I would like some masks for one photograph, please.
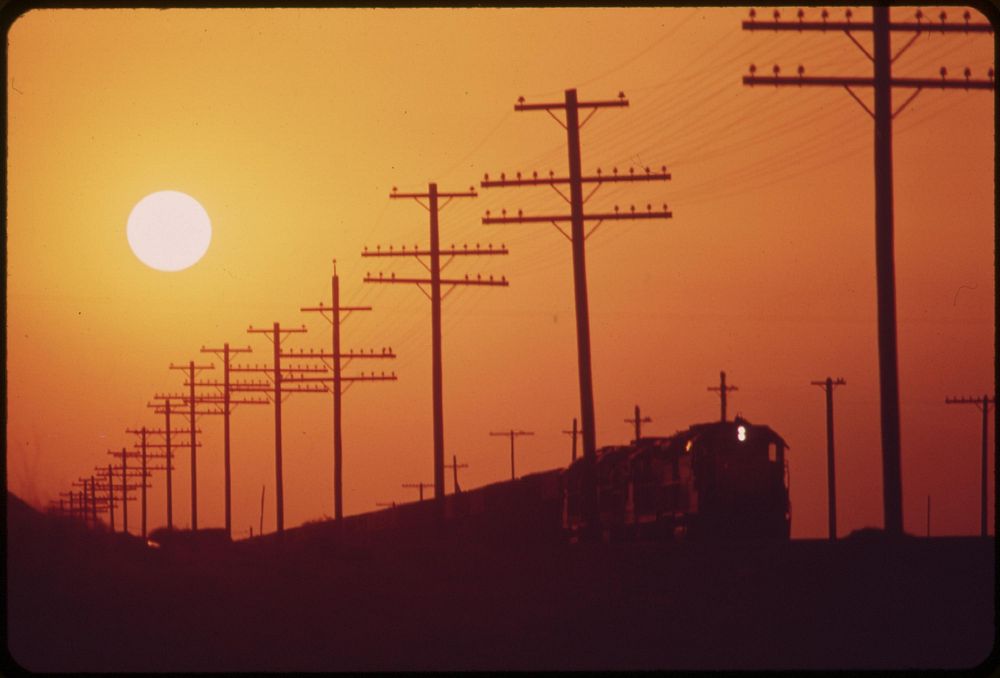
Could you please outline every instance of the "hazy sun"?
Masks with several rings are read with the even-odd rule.
[[[159,191],[146,196],[135,205],[129,216],[127,224],[127,238],[133,252],[146,265],[161,271],[177,271],[190,267],[202,258],[209,246],[211,238],[211,223],[207,213],[198,201],[184,193],[176,191]]]

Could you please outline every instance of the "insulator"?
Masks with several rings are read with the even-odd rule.
[[[824,8],[821,13],[821,18],[822,18],[824,22],[828,19],[829,14],[828,10]]]
[[[614,206],[614,210],[617,214],[619,211],[619,206],[617,205]]]
[[[505,173],[501,173],[500,177],[501,181],[505,181]]]
[[[537,171],[533,171],[532,175],[533,179],[537,179]]]
[[[942,78],[946,78],[947,71],[946,67],[942,66],[940,69],[940,74]]]
[[[945,11],[941,11],[939,15],[939,18],[942,23],[946,23],[947,15]]]
[[[633,214],[635,211],[635,207],[634,205],[630,205],[630,210]]]
[[[755,74],[756,70],[756,65],[751,63],[749,67],[749,71],[751,75]]]
[[[917,22],[920,22],[923,17],[923,13],[921,9],[919,7],[916,11],[915,16]]]
[[[804,11],[800,8],[797,13],[797,16],[800,22],[802,22],[804,17]]]
[[[665,202],[662,207],[664,211],[667,211],[667,205]]]
[[[616,177],[618,173],[617,167],[613,167],[613,173]]]
[[[780,68],[776,63],[773,68],[773,72],[775,76],[779,76],[778,75],[780,72]]]
[[[380,245],[377,245],[376,248],[377,251],[380,251],[381,247]]]
[[[489,243],[488,245],[488,249],[491,250],[493,249],[492,243]],[[520,209],[519,212],[520,214]]]
[[[390,252],[393,251],[393,246],[391,245],[390,244],[389,249]]]
[[[651,204],[647,204],[647,211],[650,212],[651,210]]]
[[[463,246],[464,250],[468,251],[468,245],[466,242]]]
[[[971,13],[967,10],[965,10],[963,14],[963,17],[966,23],[969,23],[971,17]]]
[[[489,277],[489,279],[492,283],[493,279],[493,277],[492,273]]]
[[[756,15],[756,12],[754,8],[749,9],[749,16],[751,20],[755,19]]]
[[[516,174],[516,177],[519,181],[521,178],[521,173],[519,170]]]
[[[645,167],[645,172],[647,175],[650,174],[650,169],[647,165],[647,167]]]
[[[469,275],[467,274],[465,274],[465,279],[466,281],[469,280]]]
[[[475,191],[474,186],[470,186],[469,188],[469,192],[472,193],[476,192]]]
[[[518,211],[518,217],[522,217],[523,216],[523,212],[520,208]]]
[[[988,76],[991,81],[994,79],[994,70],[992,67],[988,69]]]
[[[488,173],[484,173],[484,176],[483,181],[489,181],[489,177]]]
[[[852,10],[848,8],[845,12],[845,13],[846,18],[849,22],[853,15]]]
[[[969,67],[965,67],[964,71],[964,75],[966,79],[969,79],[971,75],[971,70]]]
[[[802,77],[804,74],[804,67],[800,64],[798,67],[797,71],[799,76]]]
[[[773,16],[775,21],[779,21],[780,17],[780,12],[776,8],[773,12]]]
[[[525,102],[525,98],[522,96],[521,95],[518,99],[518,103],[522,104]]]
[[[489,211],[491,210],[486,210],[485,215],[488,219],[489,217],[491,212]]]
[[[630,175],[634,175],[634,168],[632,167],[629,168],[629,173]]]
[[[552,178],[554,177],[554,171],[550,170],[549,171],[549,177]]]
[[[667,169],[665,165],[663,166],[661,166],[661,172],[665,174]]]
[[[477,280],[481,280],[481,274],[477,274]]]
[[[625,94],[623,91],[619,91],[618,96],[618,98],[623,100],[625,98]]]

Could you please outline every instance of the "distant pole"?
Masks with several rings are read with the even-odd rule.
[[[994,398],[984,394],[981,398],[964,397],[954,398],[949,397],[945,399],[946,404],[973,404],[983,412],[982,422],[981,474],[981,537],[987,537],[987,497],[988,425],[988,414],[991,404],[995,402]]]
[[[836,523],[836,501],[835,478],[834,449],[833,397],[834,386],[846,385],[846,381],[841,378],[834,380],[829,377],[825,380],[809,382],[813,385],[819,386],[824,389],[826,396],[827,461],[828,489],[828,506],[829,540],[836,540],[837,536]]]
[[[642,418],[640,415],[640,409],[638,405],[635,405],[634,412],[634,419],[625,419],[625,423],[634,423],[635,441],[638,441],[641,437],[641,423],[648,423],[653,421],[649,416]]]
[[[721,413],[721,421],[723,422],[727,421],[727,391],[734,391],[738,390],[738,386],[727,386],[726,381],[726,373],[723,371],[720,372],[720,385],[717,387],[708,387],[707,391],[716,391],[720,393]]]
[[[423,491],[425,487],[435,487],[435,483],[428,483],[421,482],[417,483],[405,483],[400,486],[407,488],[415,488],[419,489],[419,500],[422,502],[424,499],[424,495]]]
[[[260,511],[259,528],[258,532],[259,536],[263,534],[263,521],[264,503],[265,491],[266,485],[262,485],[262,489]]]
[[[114,507],[114,493],[113,482],[114,476],[111,463],[107,465],[107,481],[108,485],[107,489],[108,493],[108,504],[110,527],[112,533],[115,532]]]
[[[572,429],[571,431],[563,430],[562,433],[572,436],[572,450],[571,463],[576,461],[577,457],[577,438],[582,435],[582,431],[579,431],[577,425],[577,418],[573,418]]]
[[[926,529],[926,535],[929,539],[930,535],[930,526],[931,504],[931,497],[928,493],[927,498],[927,506]]]
[[[453,491],[455,495],[461,492],[461,490],[458,481],[458,468],[467,468],[469,464],[457,464],[457,455],[453,455],[453,463],[450,465],[445,464],[445,468],[451,468],[453,471]]]
[[[141,463],[143,483],[141,489],[141,535],[144,539],[147,535],[147,484],[145,481],[148,471],[147,462],[147,448],[146,427],[141,427]]]
[[[511,480],[515,480],[514,445],[514,440],[516,436],[531,435],[535,434],[532,432],[511,430],[504,432],[490,432],[490,436],[500,436],[509,437],[510,441]]]
[[[95,486],[96,480],[93,474],[90,478],[91,509],[92,517],[92,524],[96,529],[98,522],[97,511],[96,488]]]

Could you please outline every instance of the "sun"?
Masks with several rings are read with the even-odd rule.
[[[208,214],[199,202],[185,193],[168,190],[153,193],[143,197],[133,208],[127,220],[127,236],[130,247],[139,260],[153,269],[170,272],[183,270],[198,262],[206,252],[210,244],[212,231]]]

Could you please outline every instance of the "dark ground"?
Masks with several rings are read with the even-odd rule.
[[[783,543],[570,545],[474,544],[444,540],[335,549],[329,542],[278,547],[239,543],[228,549],[175,552],[148,549],[136,539],[91,532],[38,514],[8,498],[7,644],[14,662],[32,671],[198,671],[568,669],[857,669],[972,668],[987,660],[995,647],[995,541],[970,538],[905,539],[890,543],[879,537]]]

